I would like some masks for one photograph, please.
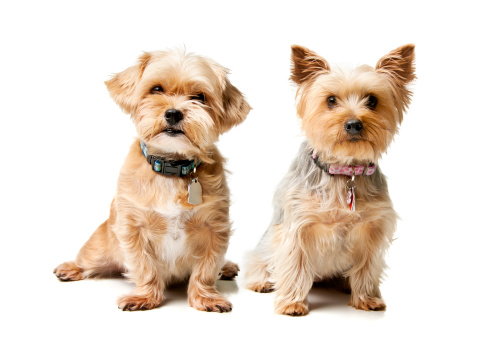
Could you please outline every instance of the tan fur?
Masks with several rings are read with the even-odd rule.
[[[196,170],[203,192],[203,203],[195,206],[187,202],[190,177],[165,176],[154,172],[141,151],[138,138],[132,145],[120,173],[115,197],[111,205],[110,216],[96,231],[81,249],[75,261],[61,264],[53,271],[60,280],[79,280],[90,277],[123,274],[137,285],[132,293],[118,299],[119,308],[125,310],[142,310],[155,308],[164,300],[164,290],[167,284],[189,278],[188,295],[189,304],[198,310],[224,312],[231,311],[231,305],[214,287],[219,275],[225,279],[233,279],[238,272],[238,266],[230,262],[223,266],[230,235],[229,208],[229,191],[225,179],[224,160],[215,145],[219,135],[245,119],[250,109],[242,94],[227,79],[227,70],[209,59],[178,51],[144,53],[135,65],[116,75],[106,83],[111,95],[123,110],[131,115],[140,137],[149,147],[149,153],[169,159],[199,159],[203,162]],[[185,134],[172,136],[164,131],[168,126],[164,113],[171,108],[182,110],[184,117],[177,127]],[[192,98],[202,92],[206,99],[205,104]],[[161,85],[163,92],[151,93],[150,88]]]
[[[296,159],[275,194],[275,214],[271,225],[250,257],[245,279],[248,288],[260,293],[276,289],[275,310],[278,314],[303,315],[308,314],[307,295],[314,282],[332,279],[343,291],[351,293],[350,305],[360,310],[382,310],[386,307],[379,289],[385,266],[384,254],[392,240],[397,218],[390,199],[385,178],[378,166],[373,176],[356,176],[356,211],[351,212],[346,203],[348,176],[330,175],[316,165],[311,158],[312,152],[316,151],[322,163],[346,165],[365,165],[376,163],[387,149],[398,129],[402,113],[408,106],[411,93],[407,87],[414,78],[414,45],[407,45],[391,52],[377,63],[376,69],[366,66],[349,71],[333,68],[322,58],[310,50],[299,46],[292,46],[292,80],[298,84],[297,109],[307,140],[302,146]],[[354,141],[344,128],[345,123],[352,119],[361,120],[364,128]],[[374,109],[367,105],[368,95],[376,96],[379,102]],[[329,107],[326,100],[335,95],[336,105]]]

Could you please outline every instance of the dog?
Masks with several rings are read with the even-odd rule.
[[[348,71],[331,67],[325,59],[305,47],[292,46],[291,80],[297,85],[297,111],[306,138],[288,172],[278,187],[274,197],[274,215],[270,226],[254,250],[250,254],[245,277],[246,287],[257,292],[276,292],[274,305],[276,313],[297,316],[308,314],[307,295],[315,281],[332,281],[351,294],[349,305],[362,310],[384,310],[386,306],[379,289],[385,266],[384,255],[391,242],[396,226],[397,216],[389,196],[386,179],[377,163],[391,143],[410,103],[412,93],[409,87],[415,76],[415,63],[414,44],[399,47],[380,59],[374,68],[366,65]]]
[[[188,303],[200,311],[227,312],[232,310],[232,304],[215,289],[216,279],[233,279],[239,271],[238,266],[231,262],[224,264],[224,256],[228,246],[231,229],[229,218],[229,191],[225,177],[224,160],[215,144],[219,136],[244,120],[251,109],[241,92],[231,84],[227,76],[229,71],[210,59],[180,50],[146,52],[140,56],[136,64],[115,75],[105,83],[111,96],[123,111],[129,113],[139,137],[133,142],[119,175],[116,193],[112,202],[109,217],[93,234],[80,250],[75,261],[62,263],[53,271],[61,281],[72,281],[121,273],[136,284],[131,294],[118,298],[118,309],[131,311],[152,309],[159,306],[164,299],[164,290],[168,284],[188,280]]]

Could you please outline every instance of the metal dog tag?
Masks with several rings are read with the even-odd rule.
[[[347,199],[347,204],[349,205],[350,209],[351,212],[355,211],[355,188],[353,187],[348,190]]]
[[[347,203],[349,207],[351,212],[355,211],[355,189],[356,185],[355,178],[355,174],[354,169],[350,180],[347,181],[347,189],[348,187],[347,196]]]
[[[188,187],[188,203],[192,204],[193,205],[198,205],[202,203],[203,202],[202,197],[202,188],[199,182],[198,183],[198,178],[194,178]]]

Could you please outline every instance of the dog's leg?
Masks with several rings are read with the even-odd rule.
[[[120,297],[117,302],[119,309],[126,311],[146,310],[155,308],[160,305],[164,298],[165,282],[161,274],[162,262],[153,246],[159,245],[158,241],[154,241],[154,239],[161,239],[164,234],[155,234],[149,229],[150,225],[137,217],[130,217],[120,220],[114,230],[116,234],[125,259],[125,263],[128,271],[126,276],[134,282],[136,286],[132,293]]]
[[[198,221],[189,223],[186,228],[189,241],[196,261],[191,274],[188,287],[188,299],[190,306],[202,311],[223,312],[228,312],[232,310],[232,304],[226,299],[216,290],[215,285],[219,272],[224,261],[224,255],[226,251],[229,239],[230,231],[228,225],[215,224],[213,225],[204,224]]]
[[[371,222],[361,226],[353,233],[358,235],[354,248],[354,264],[351,269],[347,272],[352,292],[349,304],[357,309],[366,311],[373,310],[377,311],[384,310],[386,306],[381,296],[379,287],[384,268],[386,267],[383,255],[389,244],[385,231],[383,222]]]
[[[246,284],[247,288],[253,291],[262,293],[266,293],[274,291],[274,283],[270,282],[270,274],[268,270],[268,263],[264,261],[262,256],[260,255],[260,251],[256,250],[249,256],[250,260],[247,265],[246,276],[245,274]]]
[[[109,229],[109,222],[113,219],[112,214],[109,219],[99,226],[98,228],[80,250],[75,261],[67,262],[63,263],[54,269],[53,273],[62,281],[75,281],[96,276],[113,276],[120,275],[123,270],[121,258],[116,239],[113,234]]]
[[[214,255],[207,255],[196,263],[189,281],[188,292],[188,298],[189,304],[197,310],[213,312],[228,312],[232,310],[232,304],[217,291],[215,287],[215,282],[217,278],[221,258]]]
[[[314,277],[313,273],[313,269],[309,263],[308,256],[302,247],[301,234],[296,234],[292,229],[284,228],[275,230],[274,234],[279,234],[280,238],[274,236],[274,241],[279,241],[279,245],[275,248],[275,254],[273,257],[273,277],[276,282],[275,312],[295,316],[300,316],[308,314],[308,307],[307,296],[313,284]]]

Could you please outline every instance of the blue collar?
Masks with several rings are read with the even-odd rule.
[[[152,166],[152,170],[158,173],[166,176],[170,176],[174,175],[180,177],[184,176],[188,174],[194,169],[201,164],[201,161],[197,159],[193,160],[167,160],[161,157],[156,156],[148,154],[148,148],[144,142],[140,141],[141,150],[147,161]]]

